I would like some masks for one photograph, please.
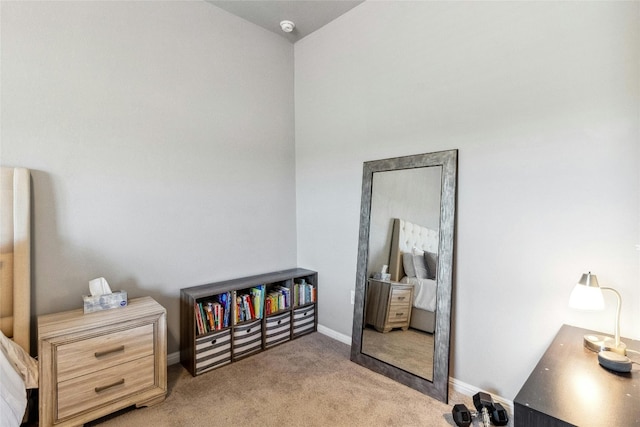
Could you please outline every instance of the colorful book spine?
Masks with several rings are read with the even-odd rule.
[[[198,334],[202,334],[203,332],[202,322],[200,314],[199,305],[198,303],[195,303],[194,308],[194,312],[196,323],[196,333]]]
[[[208,320],[205,309],[203,307],[202,303],[199,303],[198,306],[201,317],[203,328],[203,333],[205,333],[209,332],[208,324]]]
[[[264,285],[259,285],[251,289],[251,300],[255,314],[255,318],[263,318],[263,309],[264,289]]]
[[[242,298],[243,302],[243,306],[245,313],[245,320],[251,320],[255,319],[255,314],[251,300],[250,296],[248,294],[244,294]]]
[[[222,307],[223,313],[223,317],[222,324],[224,328],[229,326],[230,317],[231,309],[230,311],[231,305],[231,296],[230,291],[222,294],[218,295],[218,301]]]
[[[215,330],[215,314],[213,310],[213,306],[211,302],[206,303],[206,312],[207,318],[209,325],[210,330]]]
[[[209,330],[208,326],[209,324],[209,320],[205,311],[202,306],[202,303],[195,303],[194,309],[195,313],[197,327],[196,332],[198,334],[206,334]]]

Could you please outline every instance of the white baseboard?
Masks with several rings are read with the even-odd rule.
[[[340,333],[319,324],[317,327],[317,331],[322,334],[330,337],[338,341],[351,346],[352,341],[352,337]]]
[[[180,363],[180,352],[178,351],[176,352],[174,352],[167,355],[167,365],[172,365]]]

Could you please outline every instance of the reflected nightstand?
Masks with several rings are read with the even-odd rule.
[[[413,295],[413,286],[396,282],[373,279],[369,279],[367,288],[366,311],[366,323],[373,326],[377,330],[384,333],[390,331],[395,328],[408,329],[410,324]]]

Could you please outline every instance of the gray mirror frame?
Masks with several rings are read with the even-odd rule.
[[[448,404],[449,361],[453,273],[457,171],[457,150],[444,151],[365,162],[363,168],[362,192],[354,311],[351,352],[352,361],[399,382],[443,402]],[[436,303],[436,320],[434,340],[434,362],[433,382],[372,357],[361,352],[364,321],[369,239],[373,173],[380,172],[425,167],[442,166],[440,222]]]

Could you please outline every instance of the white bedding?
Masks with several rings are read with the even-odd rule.
[[[0,427],[13,427],[21,424],[27,405],[27,397],[25,385],[21,377],[16,371],[5,355],[5,352],[0,350]]]
[[[20,426],[23,420],[27,405],[27,388],[37,388],[38,384],[38,370],[37,361],[31,357],[19,346],[7,338],[0,330],[0,427],[13,427]]]
[[[437,284],[436,280],[430,279],[422,279],[414,277],[409,277],[405,276],[400,282],[403,283],[414,285],[414,298],[413,307],[433,312],[436,310],[436,296]]]

